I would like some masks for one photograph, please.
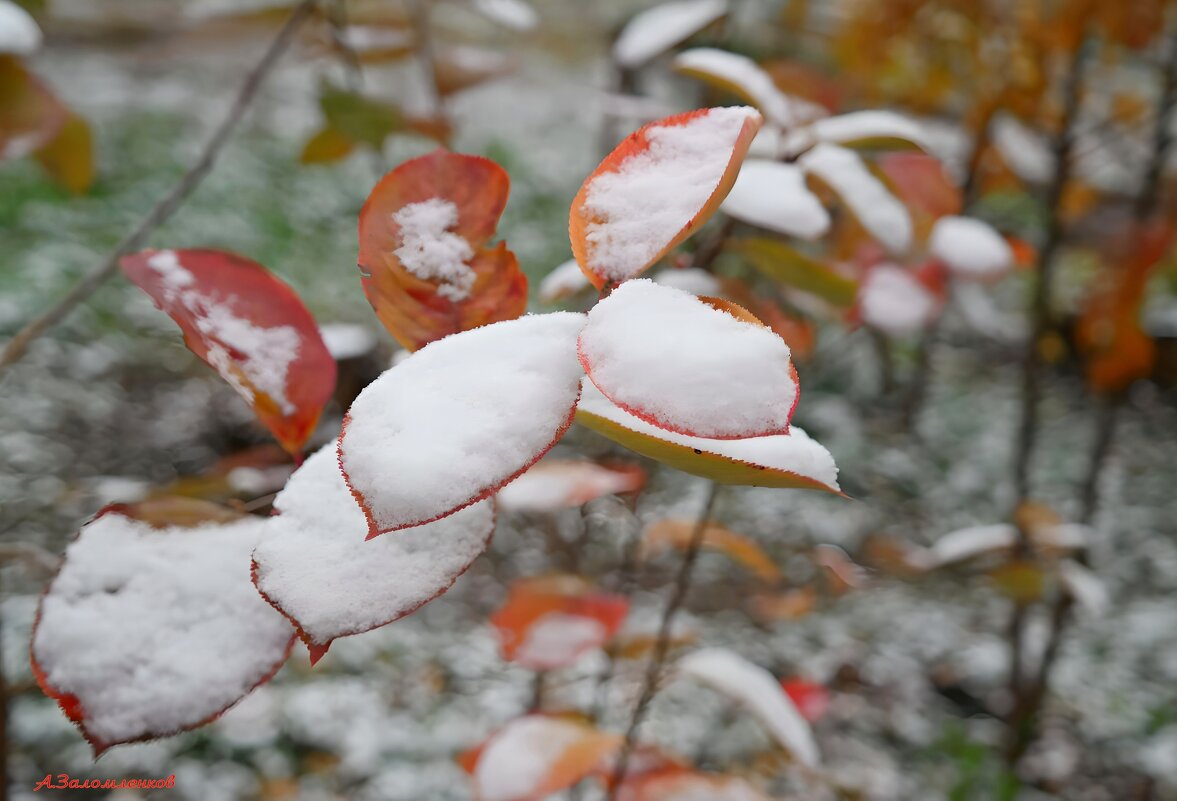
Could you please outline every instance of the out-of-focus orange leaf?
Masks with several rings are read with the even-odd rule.
[[[829,707],[830,701],[829,691],[822,685],[799,677],[790,677],[781,680],[781,686],[805,719],[810,722],[814,722],[824,716]]]
[[[1096,277],[1078,321],[1076,332],[1077,346],[1085,359],[1088,384],[1097,392],[1112,393],[1123,391],[1134,381],[1147,376],[1151,371],[1156,355],[1156,344],[1141,328],[1139,317],[1148,280],[1169,249],[1174,233],[1171,223],[1163,220],[1133,225],[1116,238],[1105,257],[1104,267]]]
[[[60,184],[75,195],[85,193],[90,187],[94,178],[94,161],[91,128],[88,123],[76,113],[70,112],[58,134],[33,154],[46,171]]]
[[[24,157],[53,141],[65,125],[69,117],[69,112],[46,86],[13,56],[0,54],[0,161]]]
[[[821,262],[777,240],[764,237],[754,237],[735,241],[730,246],[730,250],[740,255],[761,273],[788,286],[814,295],[836,306],[847,307],[853,303],[857,289],[856,282]]]
[[[1101,196],[1100,190],[1091,184],[1073,179],[1065,187],[1060,203],[1060,212],[1063,218],[1070,221],[1078,220],[1094,209]]]
[[[383,324],[406,349],[415,350],[442,337],[495,322],[517,318],[524,312],[527,300],[527,281],[511,251],[502,243],[487,247],[508,199],[509,179],[503,168],[485,158],[439,151],[406,162],[387,174],[372,191],[359,218],[360,262],[364,291]]]
[[[644,486],[646,481],[646,471],[636,464],[604,465],[582,460],[560,460],[551,459],[540,462],[499,492],[497,498],[500,508],[518,511],[547,512],[579,506],[604,495],[636,492]]]
[[[233,509],[195,498],[171,496],[172,497],[158,497],[130,504],[115,504],[107,507],[105,511],[116,512],[129,518],[146,523],[154,528],[180,527],[185,528],[195,527],[208,523],[227,523],[244,517],[243,513]]]
[[[569,228],[572,251],[585,274],[597,289],[638,276],[701,227],[714,213],[735,182],[736,175],[763,118],[751,108],[716,108],[696,110],[649,123],[624,139],[583,183],[571,206]]]
[[[823,569],[829,587],[835,595],[842,595],[854,590],[861,589],[866,583],[866,577],[862,568],[858,565],[839,547],[832,545],[821,545],[814,549],[813,559],[815,563]]]
[[[696,772],[683,767],[673,767],[643,775],[624,781],[618,790],[617,801],[705,801],[768,801],[769,798],[740,778]]]
[[[323,409],[333,394],[337,366],[322,340],[318,326],[295,292],[258,263],[225,251],[194,249],[190,250],[149,250],[124,257],[120,262],[124,274],[150,296],[152,300],[180,326],[189,349],[216,370],[251,406],[257,416],[288,452],[298,455],[316,425]]]
[[[535,670],[551,670],[572,664],[586,653],[603,646],[618,631],[628,612],[629,602],[625,597],[596,592],[588,582],[578,577],[559,575],[518,581],[510,587],[507,603],[489,619],[499,633],[504,658]]]
[[[836,112],[841,106],[843,93],[841,84],[825,73],[811,65],[798,61],[787,59],[779,59],[765,62],[762,67],[771,77],[775,85],[787,95],[804,98],[822,106],[831,112]]]
[[[1006,235],[1006,241],[1009,244],[1014,256],[1014,266],[1020,269],[1028,269],[1033,267],[1037,264],[1038,258],[1037,250],[1032,243],[1025,239],[1014,236]]]
[[[703,533],[702,547],[720,552],[743,565],[765,582],[774,582],[780,579],[780,571],[772,560],[755,541],[716,523],[708,523]],[[640,551],[642,558],[647,559],[669,548],[686,549],[691,541],[696,523],[690,520],[666,519],[648,526],[643,531]]]
[[[1044,596],[1046,584],[1046,574],[1041,564],[1030,559],[1016,559],[998,566],[989,571],[988,577],[1001,592],[1019,605],[1027,605],[1037,602]]]
[[[444,49],[437,53],[433,66],[433,72],[438,93],[445,97],[511,73],[517,66],[517,59],[496,51],[468,46],[455,46]]]
[[[794,620],[806,616],[816,608],[818,598],[816,590],[812,587],[795,588],[778,594],[764,594],[755,596],[752,600],[751,611],[757,618],[765,621]]]
[[[512,721],[490,735],[482,744],[458,757],[458,763],[471,777],[476,801],[537,801],[574,785],[592,773],[597,766],[620,746],[623,738],[619,735],[601,731],[582,721],[550,715],[529,715]]]
[[[962,197],[960,189],[952,182],[939,159],[919,152],[890,152],[880,157],[877,164],[892,189],[912,213],[919,239],[925,239],[932,224],[939,217],[958,214],[962,207]]]
[[[332,126],[326,126],[317,132],[306,144],[300,156],[300,161],[305,164],[319,164],[337,161],[349,155],[356,147],[355,142],[342,132]]]

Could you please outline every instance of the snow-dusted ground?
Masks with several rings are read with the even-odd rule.
[[[30,683],[27,636],[43,576],[20,566],[3,568],[3,654],[10,691],[10,771],[15,798],[34,797],[31,786],[48,773],[103,777],[178,776],[172,797],[196,799],[282,798],[441,801],[469,797],[453,756],[529,706],[533,677],[501,662],[487,616],[503,599],[508,580],[568,566],[527,519],[506,517],[491,549],[448,595],[394,626],[340,641],[312,672],[301,646],[279,676],[205,730],[160,742],[115,748],[98,762],[59,710]],[[828,771],[875,799],[993,798],[994,765],[975,754],[995,754],[1001,727],[958,700],[966,695],[999,706],[1008,658],[1005,603],[984,579],[959,573],[914,583],[883,577],[799,620],[761,625],[745,611],[751,579],[719,555],[702,557],[687,619],[703,644],[728,646],[781,674],[799,673],[834,687],[833,709],[815,728]],[[185,352],[173,328],[133,289],[114,283],[0,381],[0,498],[4,541],[36,542],[55,552],[103,501],[126,499],[207,465],[219,454],[258,437],[240,400]],[[858,556],[868,535],[891,534],[923,544],[961,526],[1002,521],[1013,501],[1007,479],[1016,414],[1016,361],[1005,347],[950,325],[950,344],[937,351],[936,374],[919,445],[900,433],[875,403],[873,354],[865,337],[829,331],[811,365],[802,365],[798,422],[835,454],[850,501],[801,492],[737,489],[721,494],[717,515],[729,526],[758,540],[798,585],[812,578],[811,545],[831,542]],[[1080,620],[1060,658],[1044,743],[1027,765],[1053,791],[1024,791],[1024,798],[1127,799],[1155,779],[1155,798],[1177,798],[1177,627],[1173,626],[1177,581],[1177,497],[1173,492],[1177,415],[1171,398],[1145,387],[1134,395],[1107,478],[1092,560],[1113,601],[1105,617]],[[98,126],[104,180],[96,196],[68,202],[40,192],[31,166],[5,166],[4,182],[27,193],[12,211],[14,245],[0,277],[0,324],[9,329],[86,267],[169,182],[219,114],[257,43],[173,52],[165,45],[121,49],[51,46],[34,64]],[[374,177],[363,157],[330,169],[298,167],[293,159],[316,123],[313,86],[321,66],[291,63],[267,87],[256,113],[207,184],[154,244],[227,246],[262,259],[298,287],[321,320],[354,320],[376,327],[354,275],[354,216]],[[565,205],[597,159],[601,72],[582,56],[559,57],[537,43],[517,76],[466,94],[455,104],[461,149],[494,154],[514,175],[512,200],[501,232],[535,277],[566,258]],[[657,700],[644,734],[716,768],[766,775],[777,799],[832,799],[778,767],[752,761],[769,741],[751,717],[731,712],[717,694],[673,682]],[[1072,514],[1095,415],[1067,376],[1051,385],[1038,467],[1044,497]],[[702,481],[660,470],[637,507],[640,520],[693,515],[703,500]],[[578,561],[588,575],[613,574],[632,525],[617,506],[593,507],[607,517]],[[549,707],[590,705],[600,659],[549,678]],[[676,564],[669,554],[651,563],[640,579],[634,616],[653,620]],[[613,684],[608,724],[619,727],[641,671],[631,663]],[[603,454],[610,446],[590,432],[575,431],[567,446]],[[406,140],[385,154],[390,165],[429,146]],[[408,76],[380,75],[374,85],[396,94],[412,84]],[[998,295],[1003,310],[1017,311],[1016,279]],[[932,677],[964,690],[950,697],[936,690]],[[569,511],[562,523],[575,530],[580,517]]]

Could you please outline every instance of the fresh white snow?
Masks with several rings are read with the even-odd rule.
[[[688,267],[684,268],[666,268],[653,275],[652,279],[655,283],[680,290],[691,294],[712,297],[720,297],[724,292],[721,284],[714,274],[700,268]]]
[[[908,270],[897,265],[884,263],[870,268],[860,283],[858,295],[859,310],[864,323],[888,335],[899,337],[908,336],[923,330],[934,320],[939,308],[939,303],[930,290],[925,286]]]
[[[536,620],[527,628],[524,639],[514,654],[512,661],[533,670],[553,670],[572,664],[582,655],[603,645],[609,635],[605,625],[592,617],[556,611],[547,613]]]
[[[439,197],[424,201],[407,204],[392,215],[397,228],[395,234],[399,242],[394,254],[407,271],[424,280],[438,282],[438,294],[452,301],[461,301],[468,297],[477,277],[468,262],[474,255],[473,248],[465,238],[450,230],[459,224],[458,207],[451,201]]]
[[[582,740],[587,730],[584,726],[554,717],[533,715],[511,721],[493,735],[480,755],[473,773],[476,795],[479,801],[522,801],[538,797],[538,792],[563,754]]]
[[[386,372],[363,391],[352,405],[340,443],[340,459],[351,488],[364,503],[373,533],[408,527],[439,519],[497,490],[541,457],[562,434],[573,413],[582,372],[575,354],[575,340],[586,319],[581,313],[563,312],[528,316],[456,334],[429,344]]]
[[[487,547],[494,528],[493,502],[487,499],[436,522],[366,541],[367,519],[344,483],[334,441],[307,459],[276,498],[271,526],[253,553],[256,586],[266,597],[297,624],[307,643],[323,649],[335,638],[369,630],[401,618],[444,592]]]
[[[563,300],[589,288],[592,285],[575,259],[570,259],[553,268],[540,282],[537,295],[542,303],[553,303]]]
[[[330,355],[338,361],[346,360],[360,357],[370,353],[376,346],[377,341],[375,335],[365,326],[349,323],[328,323],[320,326],[319,333]]]
[[[32,645],[34,659],[54,693],[75,695],[84,711],[83,729],[98,749],[120,742],[171,734],[204,722],[240,699],[284,662],[294,632],[288,621],[261,598],[251,583],[249,556],[269,521],[252,516],[233,523],[159,529],[110,511],[87,525],[66,552],[64,565],[45,595]]]
[[[804,172],[796,165],[767,160],[749,160],[744,163],[732,189],[721,205],[721,210],[740,221],[782,234],[807,240],[816,240],[828,231],[830,224],[830,215],[818,198],[806,185]]]
[[[614,403],[660,427],[683,434],[722,439],[785,433],[798,395],[788,345],[771,329],[738,319],[703,302],[694,295],[644,279],[628,281],[593,307],[577,344],[581,361],[593,383]]]
[[[966,279],[985,280],[1001,275],[1012,266],[1014,259],[1013,251],[1006,240],[989,224],[974,218],[950,215],[942,217],[936,222],[929,236],[928,249],[931,255],[944,263],[954,274]]]
[[[799,159],[800,166],[832,189],[868,232],[891,253],[902,254],[910,248],[912,237],[912,221],[906,208],[868,168],[861,158],[853,151],[835,144],[819,143]]]
[[[728,13],[728,0],[676,0],[652,7],[633,16],[627,23],[614,44],[613,59],[620,66],[632,69],[638,67],[702,30]]]
[[[647,147],[628,156],[613,170],[597,174],[586,182],[582,213],[589,219],[586,229],[588,268],[609,281],[622,281],[639,274],[677,240],[719,190],[733,158],[734,149],[745,126],[759,124],[760,114],[749,107],[713,108],[677,124],[654,124],[643,129]]]
[[[827,112],[824,108],[807,100],[787,95],[777,88],[770,75],[750,58],[733,52],[714,48],[695,48],[680,53],[674,60],[674,66],[678,71],[697,76],[707,76],[716,81],[739,90],[740,94],[759,108],[771,125],[786,129],[826,116]]]
[[[534,7],[523,0],[472,0],[474,9],[489,19],[505,27],[522,32],[533,30],[539,22],[539,16]]]
[[[42,40],[42,33],[35,20],[20,6],[10,0],[0,0],[0,54],[9,54],[17,56],[27,56],[32,54],[40,47]]]
[[[638,471],[615,470],[589,461],[548,459],[540,462],[499,491],[497,500],[501,509],[520,512],[551,512],[559,509],[579,506],[603,495],[633,491],[644,483],[644,474]]]

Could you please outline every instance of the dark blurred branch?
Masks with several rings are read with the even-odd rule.
[[[704,505],[695,523],[671,596],[663,613],[653,651],[645,674],[641,695],[633,710],[613,772],[610,789],[607,797],[608,801],[615,801],[621,782],[627,772],[630,756],[636,744],[639,728],[644,720],[650,704],[656,694],[672,638],[672,628],[675,616],[683,604],[689,591],[692,574],[721,485],[713,481],[709,485]]]
[[[436,46],[433,35],[430,0],[412,0],[411,7],[413,28],[419,57],[424,70],[426,79],[424,87],[433,115],[442,118],[446,117],[445,101],[438,82]]]
[[[1080,43],[1072,54],[1063,88],[1063,115],[1053,149],[1055,167],[1045,201],[1048,214],[1046,237],[1040,253],[1038,276],[1030,308],[1031,330],[1024,352],[1021,419],[1015,446],[1014,478],[1017,501],[1022,502],[1030,496],[1030,467],[1039,432],[1039,406],[1043,366],[1040,350],[1042,340],[1052,330],[1053,278],[1059,249],[1065,238],[1062,198],[1072,173],[1075,126],[1081,103],[1087,43]]]
[[[89,298],[100,286],[117,272],[120,257],[141,247],[149,235],[172,216],[212,169],[217,158],[251,105],[260,87],[279,59],[292,42],[297,31],[313,12],[319,0],[304,0],[294,10],[259,61],[246,76],[231,107],[202,150],[197,160],[170,190],[111,251],[99,266],[83,277],[55,304],[28,323],[14,335],[0,355],[0,374],[24,355],[30,343],[62,320],[77,306]]]

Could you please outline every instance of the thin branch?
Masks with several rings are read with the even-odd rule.
[[[1066,75],[1063,93],[1063,117],[1054,145],[1055,169],[1047,192],[1046,205],[1049,215],[1045,242],[1040,253],[1039,271],[1030,309],[1032,324],[1024,355],[1021,420],[1018,429],[1014,469],[1016,496],[1019,504],[1030,496],[1030,467],[1039,432],[1039,407],[1043,365],[1039,349],[1041,341],[1052,327],[1053,277],[1058,253],[1065,236],[1062,203],[1063,194],[1070,179],[1073,164],[1074,130],[1081,103],[1087,45],[1080,43],[1075,49]]]
[[[615,801],[622,780],[626,773],[631,754],[636,744],[638,731],[644,720],[650,704],[656,694],[672,638],[672,628],[675,616],[683,604],[689,591],[693,569],[702,545],[706,529],[719,493],[720,485],[712,480],[709,484],[704,505],[695,523],[671,596],[663,613],[651,658],[647,666],[641,694],[631,716],[612,776],[611,787],[606,801]]]
[[[265,79],[293,40],[298,29],[311,15],[319,0],[304,0],[294,10],[259,61],[246,76],[231,107],[202,150],[197,160],[178,181],[116,246],[98,266],[80,280],[55,304],[28,323],[14,335],[0,355],[0,375],[23,356],[32,341],[60,322],[77,306],[86,300],[105,282],[117,272],[120,257],[142,246],[149,235],[172,216],[212,169],[219,154],[241,121]]]

